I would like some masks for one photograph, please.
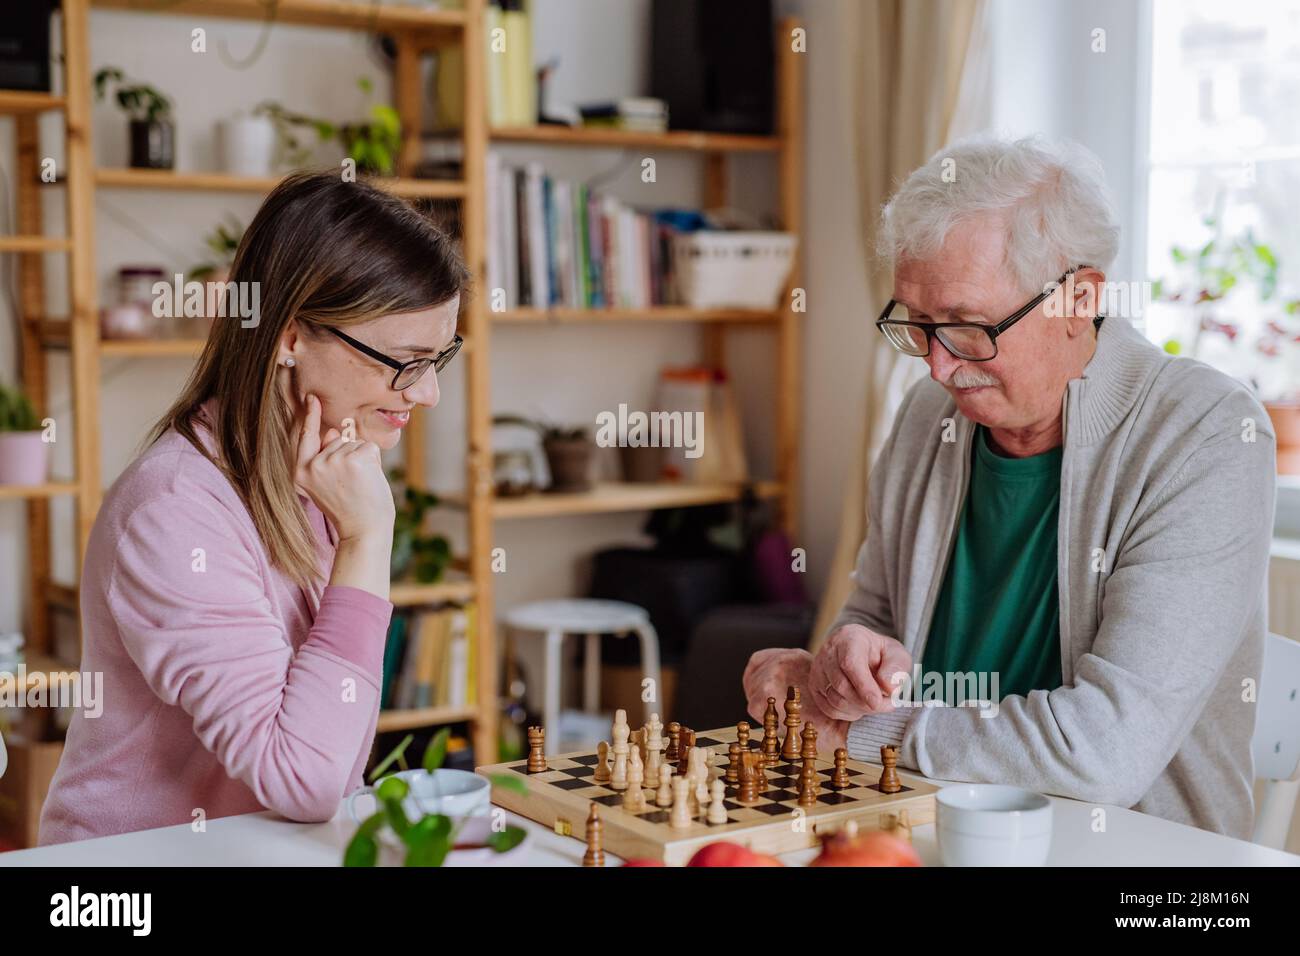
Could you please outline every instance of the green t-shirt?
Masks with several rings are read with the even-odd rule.
[[[932,623],[922,662],[923,672],[998,674],[997,696],[1022,695],[1033,689],[1054,689],[1062,683],[1059,636],[1057,537],[1062,447],[1026,458],[1005,458],[990,449],[985,426],[977,426],[968,492],[959,521],[954,547]]]

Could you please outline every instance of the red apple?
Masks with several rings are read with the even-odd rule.
[[[773,857],[756,853],[745,847],[734,843],[720,841],[703,846],[688,862],[688,867],[780,867],[785,865]]]
[[[828,837],[824,840],[822,853],[809,865],[817,867],[922,867],[921,859],[909,842],[885,832],[856,833],[842,831]]]

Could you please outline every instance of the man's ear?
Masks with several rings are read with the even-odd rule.
[[[1072,337],[1082,334],[1090,329],[1094,320],[1100,313],[1100,304],[1103,300],[1105,274],[1096,268],[1085,267],[1072,274],[1066,281],[1067,292],[1071,297],[1071,307],[1067,324],[1068,334]]]

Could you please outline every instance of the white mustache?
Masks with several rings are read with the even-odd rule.
[[[966,388],[1001,385],[1000,381],[989,373],[965,367],[957,369],[944,385],[959,388]]]

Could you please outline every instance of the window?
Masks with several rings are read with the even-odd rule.
[[[1145,274],[1160,281],[1146,316],[1145,331],[1152,340],[1182,354],[1192,354],[1256,386],[1264,398],[1279,397],[1300,384],[1300,227],[1300,0],[1153,0],[1151,11],[1151,51],[1149,152],[1147,156]],[[1194,306],[1203,289],[1211,298]]]

